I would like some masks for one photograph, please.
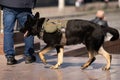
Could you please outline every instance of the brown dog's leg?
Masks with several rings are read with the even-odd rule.
[[[54,65],[49,68],[53,69],[58,69],[59,66],[63,63],[63,59],[64,47],[60,47],[58,53],[58,59],[57,64]]]
[[[99,51],[97,52],[100,54],[104,57],[105,57],[105,58],[107,62],[106,66],[101,69],[105,70],[109,70],[110,68],[112,57],[108,52],[103,49],[103,47],[100,47]]]
[[[44,54],[45,54],[53,48],[49,46],[45,46],[39,53],[39,56],[41,60],[44,64],[46,64],[46,60],[44,56]]]
[[[89,52],[88,51],[89,59],[85,64],[81,66],[81,69],[85,69],[86,68],[93,63],[96,59],[94,56],[96,54]]]

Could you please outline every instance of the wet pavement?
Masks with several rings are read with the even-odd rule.
[[[18,61],[18,64],[14,65],[6,65],[6,60],[4,56],[5,55],[0,55],[0,80],[119,80],[120,78],[119,73],[120,75],[120,62],[119,64],[120,59],[120,55],[118,54],[112,54],[112,60],[111,69],[108,71],[103,71],[102,68],[106,64],[106,60],[100,55],[97,55],[96,57],[96,61],[92,63],[89,67],[84,70],[81,70],[81,67],[88,59],[87,55],[85,54],[81,56],[77,57],[71,57],[74,56],[70,54],[74,54],[75,55],[81,53],[86,53],[85,50],[80,49],[85,45],[80,44],[82,45],[77,45],[65,46],[65,55],[63,60],[64,60],[63,64],[58,68],[60,69],[50,69],[51,66],[55,64],[56,64],[57,61],[56,50],[53,49],[52,51],[48,52],[45,56],[47,60],[47,64],[45,65],[43,64],[38,56],[38,54],[33,54],[35,55],[37,59],[36,62],[29,64],[25,64],[24,60],[23,55],[18,55],[15,57]],[[41,45],[42,47],[40,48],[44,47],[45,45],[45,43],[41,40],[40,39]],[[67,57],[68,55],[67,53],[71,53],[69,54],[71,56]],[[35,51],[38,52],[40,51]]]
[[[101,69],[106,63],[106,62],[103,57],[99,56],[96,56],[96,61],[90,66],[87,69],[83,70],[79,69],[81,68],[79,67],[89,59],[86,57],[64,57],[64,62],[59,69],[50,69],[49,67],[56,63],[57,60],[56,56],[51,56],[48,54],[47,56],[46,54],[48,64],[46,65],[42,64],[40,60],[36,54],[37,60],[35,63],[29,64],[25,64],[24,60],[22,55],[16,56],[17,61],[18,59],[18,64],[14,65],[6,65],[6,58],[5,60],[4,56],[0,56],[0,64],[3,64],[1,65],[0,66],[0,80],[119,80],[120,78],[119,73],[120,75],[120,62],[119,64],[120,59],[120,55],[114,54],[116,55],[113,55],[112,63],[110,71],[102,71],[102,69]]]

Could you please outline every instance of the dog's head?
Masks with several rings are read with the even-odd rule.
[[[42,28],[42,26],[44,22],[45,18],[39,18],[40,14],[39,16],[39,12],[37,12],[34,16],[28,15],[27,18],[26,22],[24,23],[24,27],[20,29],[20,32],[24,33],[24,37],[29,37],[27,36],[33,35],[34,36],[39,34]]]

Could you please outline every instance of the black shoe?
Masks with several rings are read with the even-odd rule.
[[[36,61],[36,57],[33,55],[31,56],[25,56],[25,63],[28,64]]]
[[[17,60],[12,56],[7,56],[7,65],[12,65],[17,64]]]

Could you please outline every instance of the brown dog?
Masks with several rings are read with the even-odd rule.
[[[56,69],[63,63],[63,59],[64,47],[66,45],[73,45],[83,43],[86,47],[88,51],[89,59],[82,67],[82,69],[84,69],[88,67],[96,58],[95,59],[95,54],[101,54],[107,61],[107,63],[105,67],[103,67],[103,70],[109,70],[110,68],[111,62],[111,58],[112,58],[110,54],[104,50],[102,46],[103,46],[105,36],[107,32],[108,32],[114,36],[109,40],[112,41],[117,40],[119,38],[119,34],[117,30],[115,29],[114,28],[101,26],[92,22],[85,20],[80,20],[76,19],[72,20],[69,20],[65,22],[65,26],[60,25],[61,27],[61,28],[58,26],[61,22],[61,25],[64,21],[63,22],[59,20],[57,22],[55,21],[49,22],[50,19],[44,18],[39,18],[39,13],[36,13],[34,17],[32,17],[28,15],[28,18],[23,29],[21,29],[21,32],[25,33],[26,36],[33,35],[33,36],[37,35],[40,39],[41,37],[47,45],[39,52],[39,55],[42,61],[42,62],[46,64],[46,60],[44,56],[47,52],[54,48],[56,48],[58,56],[58,60],[56,64],[50,68]],[[48,24],[48,21],[52,26],[47,26],[49,27],[48,29],[46,24]]]

